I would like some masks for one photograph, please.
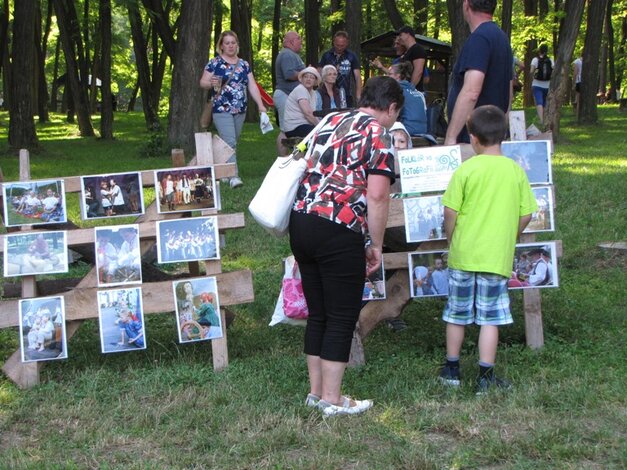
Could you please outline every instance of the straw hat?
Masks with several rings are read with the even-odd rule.
[[[318,86],[321,81],[321,77],[317,69],[314,67],[309,66],[300,71],[298,75],[298,79],[302,84],[302,78],[304,74],[309,73],[315,76],[316,78],[316,82],[314,86]]]

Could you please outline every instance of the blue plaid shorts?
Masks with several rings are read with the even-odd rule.
[[[449,268],[449,298],[442,317],[445,322],[461,325],[467,325],[473,323],[480,325],[502,325],[514,323],[511,314],[507,283],[507,278],[496,274],[468,272]]]

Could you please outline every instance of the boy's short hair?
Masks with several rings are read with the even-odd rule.
[[[505,115],[501,109],[493,105],[484,105],[475,109],[470,116],[467,123],[467,127],[469,134],[474,135],[482,146],[490,146],[498,144],[505,139],[508,128],[507,121]]]

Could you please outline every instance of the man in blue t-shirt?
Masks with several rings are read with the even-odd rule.
[[[358,57],[351,51],[347,49],[349,42],[348,34],[344,31],[337,31],[333,37],[333,47],[322,55],[318,67],[319,71],[326,65],[332,65],[336,67],[338,71],[338,75],[336,81],[338,88],[343,89],[346,96],[346,104],[340,103],[340,107],[355,107],[361,96],[362,84],[360,65]],[[353,83],[355,95],[353,98]]]
[[[470,143],[470,139],[465,127],[466,121],[475,107],[490,104],[496,106],[506,113],[510,105],[512,94],[512,69],[513,57],[509,41],[506,35],[492,20],[493,14],[496,7],[496,0],[463,0],[463,15],[469,26],[471,33],[464,45],[452,72],[452,83],[447,105],[449,122],[444,144],[451,145],[460,142]]]

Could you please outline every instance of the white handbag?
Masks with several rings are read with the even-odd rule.
[[[311,152],[308,145],[319,129],[323,127],[332,114],[329,114],[319,122],[297,147],[304,150],[296,150],[288,157],[277,157],[248,207],[255,221],[276,237],[282,237],[287,235],[291,210],[294,203],[298,187],[307,167],[307,159]]]
[[[303,158],[296,159],[291,155],[286,157],[278,157],[270,168],[256,194],[248,206],[249,210],[256,222],[276,237],[281,237],[287,234],[291,209],[294,203],[300,181],[307,167],[307,160]]]

